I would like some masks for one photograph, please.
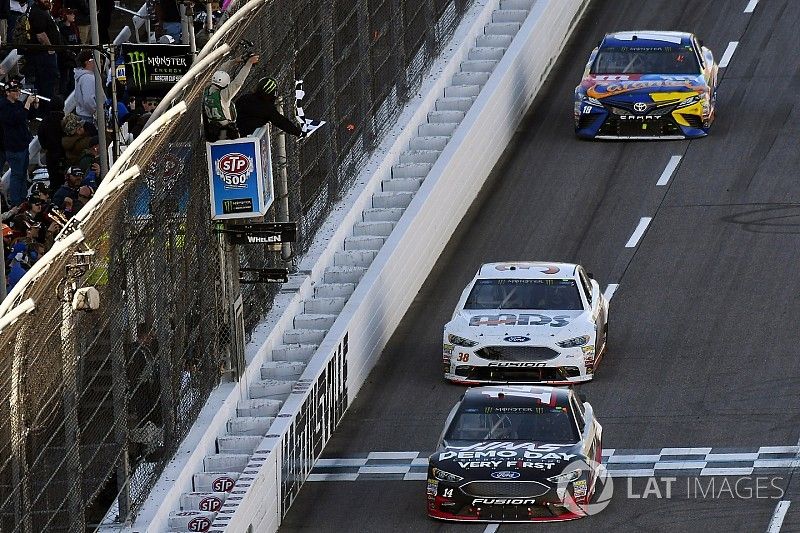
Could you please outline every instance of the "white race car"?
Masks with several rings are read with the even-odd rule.
[[[528,262],[485,263],[462,293],[452,318],[444,327],[443,346],[443,368],[446,380],[464,384],[521,383],[571,384],[591,380],[596,367],[607,348],[607,330],[608,302],[601,292],[598,283],[579,265],[563,263]]]

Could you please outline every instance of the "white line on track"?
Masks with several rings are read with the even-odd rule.
[[[750,0],[744,10],[744,13],[752,13],[756,7],[759,1],[760,0]]]
[[[681,155],[673,155],[670,159],[656,184],[658,186],[662,186],[668,183],[670,178],[676,169],[681,159]]]
[[[500,523],[492,523],[487,525],[484,531],[484,533],[493,533],[497,531],[499,527]]]
[[[738,41],[731,41],[728,45],[718,65],[720,69],[721,68],[726,68],[728,65],[732,57],[734,52],[739,44]]]
[[[651,217],[642,217],[633,233],[625,245],[626,248],[632,248],[636,246],[643,235],[652,219]]]
[[[609,301],[610,301],[617,289],[619,285],[620,284],[609,284],[604,292],[604,296],[608,302]]]
[[[778,533],[780,530],[784,520],[790,504],[790,501],[784,501],[786,500],[778,502],[767,529],[767,533]]]

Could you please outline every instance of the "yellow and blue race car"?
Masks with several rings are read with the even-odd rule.
[[[592,51],[581,82],[575,89],[574,113],[575,131],[578,138],[599,139],[678,139],[702,137],[707,135],[715,116],[715,109],[718,67],[711,52],[692,33],[665,31],[628,31],[606,34],[597,47]]]

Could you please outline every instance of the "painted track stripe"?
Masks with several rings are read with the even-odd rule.
[[[318,459],[314,466],[317,467],[358,467],[366,465],[368,459],[364,458],[336,458],[332,459]]]
[[[778,533],[780,530],[790,505],[790,501],[784,501],[786,500],[778,502],[767,529],[767,533]]]
[[[678,166],[682,156],[678,155],[673,155],[670,159],[661,175],[656,184],[658,186],[662,186],[668,183],[670,178]]]
[[[790,468],[794,466],[795,460],[793,459],[761,459],[754,461],[753,468]]]
[[[696,469],[704,469],[707,465],[705,461],[662,461],[655,464],[654,469],[659,470],[673,470]]]
[[[500,524],[498,523],[492,523],[487,525],[484,531],[484,533],[495,533],[498,529]]]
[[[795,454],[800,452],[800,446],[761,446],[758,451],[759,454],[782,453],[790,453]]]
[[[609,301],[610,301],[617,289],[619,285],[620,284],[608,284],[605,291],[604,292],[604,296],[608,302]]]
[[[324,481],[354,481],[358,480],[359,473],[341,473],[325,474],[313,473],[308,475],[307,481],[315,481],[319,482]]]
[[[721,468],[707,467],[702,469],[700,475],[703,476],[748,476],[752,475],[753,469],[752,467],[728,468]]]
[[[420,472],[410,472],[404,475],[403,480],[412,481],[423,481],[427,480],[427,472],[418,473]]]
[[[660,459],[660,455],[616,455],[608,458],[607,464],[630,464],[653,463],[658,463]]]
[[[693,448],[663,448],[661,451],[661,456],[670,455],[706,455],[712,452],[712,448],[708,447],[695,447]]]
[[[402,451],[398,452],[392,451],[390,452],[370,452],[367,457],[367,459],[416,459],[420,452],[404,452]]]
[[[752,13],[755,9],[759,1],[760,0],[750,0],[744,10],[744,13]]]
[[[727,67],[732,57],[734,52],[739,44],[738,41],[731,41],[725,51],[718,65],[720,69]]]
[[[710,462],[745,461],[754,461],[760,458],[758,453],[710,453],[706,455],[705,460]]]
[[[642,217],[633,233],[625,245],[626,248],[631,248],[636,246],[643,235],[652,219],[651,217]]]
[[[359,473],[364,474],[408,474],[410,466],[386,465],[388,466],[363,466],[359,468]]]

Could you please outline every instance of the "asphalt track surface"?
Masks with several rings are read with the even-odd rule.
[[[610,350],[593,382],[582,387],[604,427],[604,448],[635,449],[699,446],[737,448],[797,444],[800,437],[800,326],[800,149],[800,36],[800,0],[761,0],[752,13],[744,13],[749,0],[596,0],[588,9],[521,127],[442,255],[326,449],[322,457],[362,456],[371,451],[433,450],[447,413],[464,389],[441,380],[441,332],[464,285],[483,262],[519,259],[565,261],[583,263],[602,285],[620,284],[610,304]],[[575,140],[572,129],[572,95],[590,51],[605,32],[626,29],[672,29],[696,32],[719,60],[731,42],[739,42],[727,68],[721,69],[716,122],[709,137],[690,141],[642,142],[590,142]],[[500,525],[501,533],[537,529],[559,531],[767,531],[778,502],[774,491],[766,498],[698,497],[681,479],[670,499],[628,497],[643,492],[645,480],[618,480],[612,504],[600,514],[582,520],[556,524]],[[449,524],[425,518],[425,481],[307,482],[284,520],[281,531],[364,532],[486,531],[486,524]],[[788,469],[774,475],[789,506],[779,531],[800,531],[800,473]],[[653,219],[635,247],[624,247],[643,216]],[[666,185],[655,186],[672,155],[682,159]]]

